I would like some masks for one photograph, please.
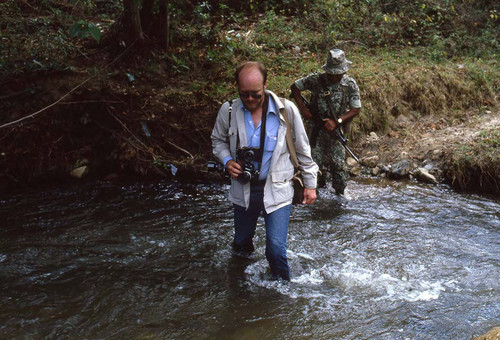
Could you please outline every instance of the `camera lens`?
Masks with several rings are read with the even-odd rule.
[[[247,183],[251,180],[252,176],[250,172],[248,170],[244,170],[238,177],[238,181],[242,184],[246,184]]]

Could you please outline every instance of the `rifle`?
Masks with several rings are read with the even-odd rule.
[[[331,134],[340,141],[342,145],[349,154],[359,163],[359,159],[354,153],[348,146],[347,144],[347,140],[337,125],[337,128],[332,131]],[[319,126],[323,127],[325,123],[319,115],[315,112],[314,111],[313,116]],[[302,94],[301,96],[302,100],[305,106],[310,110],[310,106],[308,101]]]

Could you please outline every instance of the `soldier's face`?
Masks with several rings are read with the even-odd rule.
[[[263,81],[262,73],[256,68],[248,68],[241,71],[239,75],[238,88],[241,100],[246,109],[252,112],[262,106],[265,98],[264,92],[266,85]]]
[[[344,74],[328,74],[328,78],[332,83],[336,83],[340,82]]]

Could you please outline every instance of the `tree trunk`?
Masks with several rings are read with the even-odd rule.
[[[154,19],[154,0],[143,0],[142,5],[142,7],[140,11],[140,16],[142,27],[143,32],[150,37],[151,37],[150,32]]]
[[[159,0],[159,35],[160,43],[163,48],[169,48],[169,37],[170,33],[169,30],[170,26],[169,17],[169,0]]]
[[[140,13],[139,8],[135,0],[123,0],[124,10],[123,22],[124,32],[124,39],[128,46],[129,45],[135,42],[144,40],[144,35],[141,26]]]

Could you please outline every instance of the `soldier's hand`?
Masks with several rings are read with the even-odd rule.
[[[328,131],[333,131],[336,127],[337,129],[337,124],[334,119],[328,118],[324,118],[323,120],[325,123],[324,128]]]
[[[229,160],[226,164],[226,169],[228,173],[232,178],[236,179],[238,176],[242,171],[241,165],[235,161],[233,160]]]

